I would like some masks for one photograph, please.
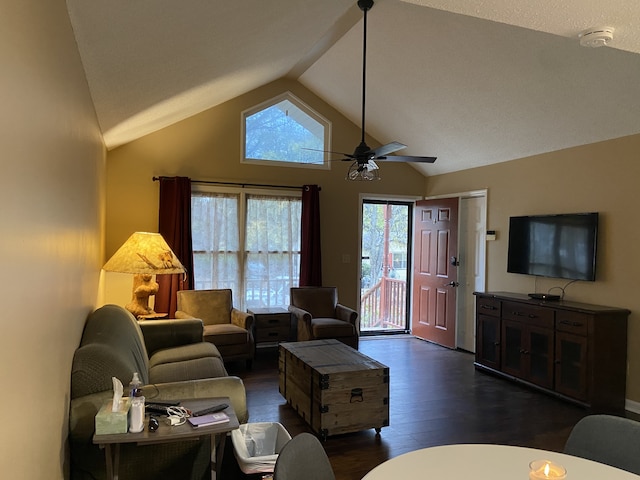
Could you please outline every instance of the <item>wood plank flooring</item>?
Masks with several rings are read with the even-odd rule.
[[[492,443],[524,446],[561,451],[573,425],[588,412],[584,409],[527,388],[475,370],[472,354],[448,349],[408,336],[362,337],[359,351],[390,367],[390,426],[383,428],[379,436],[372,430],[330,437],[324,445],[338,480],[359,480],[370,470],[386,460],[410,451],[431,446],[458,443]],[[229,374],[241,376],[245,384],[251,422],[280,422],[293,436],[309,429],[278,391],[278,368],[277,349],[259,349],[252,371],[247,370],[242,363],[228,365]],[[231,455],[227,454],[223,479],[243,478]]]

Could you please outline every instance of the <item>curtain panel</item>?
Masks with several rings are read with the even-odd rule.
[[[302,210],[301,241],[300,276],[299,286],[322,286],[321,253],[320,228],[320,212],[319,195],[320,187],[317,185],[304,185],[302,193]]]
[[[159,202],[159,215],[158,230],[185,268],[186,274],[159,275],[156,280],[159,285],[159,290],[155,297],[154,311],[169,314],[169,318],[174,318],[177,305],[177,290],[193,289],[194,277],[191,223],[191,180],[186,177],[160,177]]]

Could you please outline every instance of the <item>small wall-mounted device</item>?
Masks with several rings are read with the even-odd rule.
[[[497,236],[496,231],[494,230],[487,230],[486,233],[486,240],[488,241],[492,241],[496,240]]]

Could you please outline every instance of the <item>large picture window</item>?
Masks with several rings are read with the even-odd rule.
[[[299,284],[301,200],[300,195],[289,192],[265,192],[228,189],[199,188],[192,193],[192,226],[195,286],[198,289],[232,288],[235,304],[241,308],[262,308],[276,306],[287,306],[289,302],[289,289]]]

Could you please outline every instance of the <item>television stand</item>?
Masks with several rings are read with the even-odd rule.
[[[505,292],[474,292],[476,299],[476,340],[475,367],[586,407],[594,412],[624,414],[627,371],[627,333],[629,310],[620,308],[587,304],[562,300],[553,302],[531,299],[525,294]]]
[[[557,301],[561,299],[561,295],[556,295],[540,293],[531,293],[527,296],[532,299],[550,301]]]

